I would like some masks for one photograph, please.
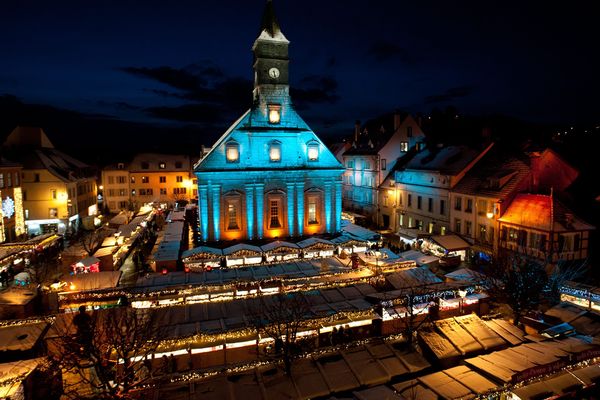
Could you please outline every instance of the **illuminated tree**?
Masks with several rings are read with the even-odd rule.
[[[286,373],[290,375],[292,362],[298,355],[300,351],[297,341],[297,334],[303,328],[308,326],[308,320],[311,315],[310,305],[308,301],[302,293],[280,293],[270,296],[259,296],[253,301],[248,303],[248,317],[260,335],[272,338],[275,342],[275,354],[283,360]]]
[[[491,265],[487,272],[485,280],[485,284],[490,297],[499,303],[505,304],[511,309],[513,316],[513,322],[515,326],[519,325],[521,319],[527,312],[536,310],[548,291],[548,276],[543,265],[533,259],[520,256],[507,257],[509,258],[500,259]]]
[[[156,375],[166,372],[161,368],[153,371],[151,360],[165,331],[165,324],[161,324],[154,311],[147,309],[115,308],[95,312],[91,314],[86,313],[84,308],[70,321],[66,318],[57,319],[53,327],[54,334],[50,334],[48,345],[50,357],[57,369],[63,370],[65,385],[64,389],[66,397],[73,398],[125,399],[136,398],[136,391],[152,381]]]
[[[108,229],[100,228],[92,231],[83,232],[79,238],[79,241],[89,257],[91,256],[101,247],[104,240],[109,234]]]

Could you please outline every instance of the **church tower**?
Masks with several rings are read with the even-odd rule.
[[[257,240],[272,238],[302,237],[309,234],[335,233],[341,230],[341,177],[345,169],[295,111],[289,93],[289,42],[282,32],[274,12],[272,0],[267,0],[259,34],[252,48],[254,55],[254,82],[252,107],[235,122],[227,130],[195,167],[198,184],[198,195],[201,238],[206,242],[216,242],[224,240]]]

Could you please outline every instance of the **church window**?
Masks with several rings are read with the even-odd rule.
[[[273,162],[280,162],[281,160],[281,143],[278,141],[274,141],[270,143],[269,149],[269,153],[270,161]]]
[[[310,189],[306,194],[306,225],[312,225],[319,224],[320,214],[320,204],[322,204],[322,192],[317,189]]]
[[[227,162],[239,162],[239,147],[238,143],[232,141],[226,144],[226,156]]]
[[[280,117],[281,105],[269,104],[268,107],[268,113],[269,123],[274,124],[278,124],[280,121]]]
[[[318,143],[309,143],[308,146],[308,157],[309,161],[317,161],[319,156],[319,147]]]
[[[279,211],[280,213],[279,201],[277,200],[271,200],[270,203],[269,215],[270,219],[269,226],[270,229],[277,228],[281,228],[280,218]]]
[[[228,218],[227,229],[230,230],[237,230],[240,228],[239,227],[237,219],[237,209],[235,204],[231,203],[228,204],[227,213],[227,220]]]

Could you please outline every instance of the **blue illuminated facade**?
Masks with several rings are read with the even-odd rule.
[[[255,75],[252,106],[221,137],[195,167],[198,184],[199,214],[202,241],[211,241],[295,237],[308,235],[339,232],[341,228],[342,175],[345,169],[296,112],[289,95],[288,64],[288,41],[283,34],[273,12],[272,2],[268,0],[263,17],[261,32],[253,46]]]

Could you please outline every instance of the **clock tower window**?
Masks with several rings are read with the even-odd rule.
[[[280,114],[281,110],[281,106],[276,104],[269,104],[268,107],[268,115],[269,123],[274,124],[279,124],[280,122],[281,116]]]

